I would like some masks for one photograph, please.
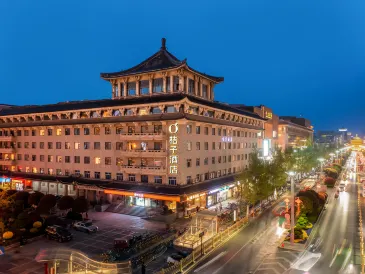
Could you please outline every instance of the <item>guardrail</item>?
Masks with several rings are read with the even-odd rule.
[[[171,274],[182,273],[184,269],[189,267],[197,261],[209,255],[209,253],[222,244],[226,242],[234,236],[234,235],[248,224],[248,221],[245,217],[223,231],[218,233],[205,242],[200,246],[194,249],[193,250],[190,255],[180,261],[180,262],[169,267],[161,270],[159,272],[155,272],[155,274]]]

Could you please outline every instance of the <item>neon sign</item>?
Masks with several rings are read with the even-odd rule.
[[[225,136],[223,137],[222,138],[222,142],[232,142],[232,137]]]
[[[176,122],[175,124],[171,124],[169,127],[169,131],[170,135],[169,140],[169,147],[170,155],[169,160],[170,166],[169,173],[172,174],[177,174],[178,172],[178,157],[177,153],[178,149],[178,139],[177,135],[178,129],[178,125]]]

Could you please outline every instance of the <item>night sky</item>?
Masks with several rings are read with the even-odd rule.
[[[110,85],[99,77],[99,72],[114,72],[134,66],[159,50],[162,37],[167,37],[167,49],[180,59],[187,58],[189,65],[202,72],[225,77],[225,82],[216,87],[216,99],[224,102],[251,105],[264,104],[273,108],[278,115],[301,115],[311,120],[316,129],[335,129],[342,126],[348,127],[353,132],[365,132],[364,116],[365,80],[365,1],[321,0],[274,1],[270,0],[211,1],[150,1],[102,1],[98,0],[72,1],[18,1],[2,0],[0,4],[0,103],[15,104],[41,104],[75,100],[108,98],[112,95]]]

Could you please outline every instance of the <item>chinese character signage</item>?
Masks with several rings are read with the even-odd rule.
[[[169,126],[169,134],[170,132],[169,141],[169,149],[170,153],[169,160],[170,167],[169,172],[171,174],[177,174],[178,172],[178,157],[177,153],[178,147],[178,138],[177,134],[178,130],[178,124],[176,123]]]

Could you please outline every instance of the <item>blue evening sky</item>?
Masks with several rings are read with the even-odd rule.
[[[215,0],[183,1],[148,0],[144,1],[102,1],[98,0],[50,1],[1,0],[0,8],[0,103],[15,104],[44,104],[70,100],[109,98],[111,94],[110,85],[99,77],[99,72],[112,72],[131,67],[159,50],[161,37],[167,37],[167,48],[180,59],[187,58],[189,65],[205,73],[225,77],[225,82],[216,87],[216,99],[225,102],[252,105],[264,104],[271,107],[280,115],[301,115],[311,120],[316,129],[335,129],[344,125],[353,131],[365,131],[364,117],[365,81],[365,1],[361,0],[286,0],[282,1],[262,0],[219,1]]]

